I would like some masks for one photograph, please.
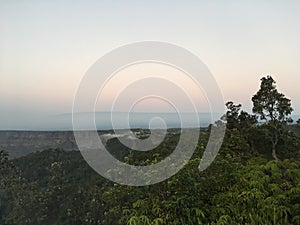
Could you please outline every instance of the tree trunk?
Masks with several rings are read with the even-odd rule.
[[[277,158],[276,149],[274,145],[272,149],[272,154],[273,158],[277,161],[279,161],[279,160],[278,156]]]
[[[278,135],[279,134],[275,133],[274,138],[272,142],[272,154],[273,158],[277,161],[279,161],[279,157],[278,159],[276,152],[276,147],[279,140],[278,139]]]

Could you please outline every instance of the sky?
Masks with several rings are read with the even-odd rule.
[[[73,0],[33,1],[0,0],[0,123],[13,123],[40,115],[54,115],[71,112],[75,94],[82,78],[89,68],[102,56],[116,48],[134,42],[152,40],[167,42],[183,47],[198,56],[207,66],[215,78],[224,97],[224,102],[231,100],[242,104],[246,110],[251,111],[251,97],[259,90],[260,78],[270,74],[277,82],[278,90],[291,99],[295,114],[300,114],[300,94],[299,90],[300,78],[300,1],[255,0],[249,1],[218,0],[214,1],[134,1],[79,1]],[[168,107],[161,102],[148,99],[137,107],[137,111],[168,111]],[[112,82],[103,93],[102,101],[110,103],[116,90],[121,87]],[[191,87],[189,92],[195,101],[205,104],[204,99]],[[173,80],[172,69],[166,67],[158,71],[167,73],[168,79]],[[97,110],[104,111],[110,110],[107,104],[99,104]],[[128,80],[131,75],[123,73],[123,79]],[[184,101],[179,98],[177,104],[184,106]],[[206,111],[208,109],[200,106],[199,110]],[[175,89],[169,92],[176,94]],[[161,89],[168,89],[161,85]],[[123,111],[121,106],[118,110]]]

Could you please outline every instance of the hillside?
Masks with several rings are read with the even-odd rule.
[[[66,150],[76,150],[77,148],[73,133],[72,131],[58,131],[60,132],[52,131],[0,131],[0,149],[4,149],[10,152],[10,157],[15,158],[13,157],[18,157],[23,156],[31,152],[40,151],[51,148],[62,148]]]
[[[48,149],[63,149],[67,151],[78,150],[78,148],[74,136],[73,131],[0,131],[0,149],[7,150],[10,154],[10,158],[16,158],[27,155],[32,152],[41,151]],[[106,130],[104,131],[98,131],[99,136],[104,144],[105,144],[111,139],[115,138],[113,130]],[[166,138],[171,137],[179,132],[179,129],[168,129],[167,133]],[[140,135],[140,131],[142,130],[147,133],[148,132],[146,129],[133,129],[133,132],[138,136]],[[122,135],[125,137],[129,135],[125,130]],[[118,131],[122,133],[122,130]]]

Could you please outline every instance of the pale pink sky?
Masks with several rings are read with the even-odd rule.
[[[269,1],[265,0],[243,1],[141,1],[131,1],[130,5],[123,1],[34,1],[12,1],[0,1],[0,99],[1,107],[0,112],[2,120],[13,122],[18,113],[55,114],[71,112],[73,99],[80,81],[87,70],[98,58],[117,47],[133,42],[147,40],[155,40],[173,43],[185,48],[197,55],[208,67],[217,81],[226,101],[231,100],[244,105],[247,110],[251,109],[251,97],[258,90],[261,77],[270,74],[278,82],[278,89],[291,98],[295,113],[300,114],[300,94],[299,90],[300,76],[300,1]],[[121,84],[116,83],[106,89],[103,100],[108,104]],[[192,97],[202,103],[199,108],[205,110],[203,96],[190,84],[186,84]],[[157,110],[152,100],[139,105],[139,110]],[[165,68],[158,68],[169,80],[172,72]],[[126,76],[117,78],[123,84],[128,81]],[[165,107],[156,102],[158,111]],[[100,106],[100,110],[108,110],[105,105]],[[185,80],[176,80],[183,84]]]

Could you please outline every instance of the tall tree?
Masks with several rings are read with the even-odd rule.
[[[252,97],[253,107],[252,112],[258,115],[260,119],[266,121],[267,135],[272,144],[272,155],[275,160],[279,160],[276,153],[276,147],[278,143],[280,138],[280,134],[282,131],[285,124],[292,121],[290,115],[294,109],[291,106],[291,99],[286,98],[284,94],[278,92],[275,80],[271,76],[267,76],[262,78],[260,88],[258,92]]]

